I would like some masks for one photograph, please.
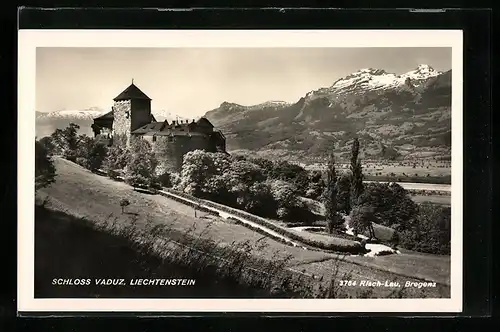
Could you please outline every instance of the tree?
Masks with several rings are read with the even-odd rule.
[[[191,195],[202,198],[211,198],[218,195],[225,185],[223,181],[219,177],[227,173],[231,164],[229,156],[223,153],[213,153],[200,150],[191,151],[184,155],[181,173],[181,181],[179,185],[179,189]]]
[[[396,183],[378,183],[374,182],[366,185],[364,191],[358,199],[357,204],[372,207],[374,215],[380,224],[399,230],[402,230],[408,227],[408,223],[418,214],[418,206],[411,198],[406,190]]]
[[[344,222],[340,217],[337,212],[337,177],[335,165],[335,160],[333,152],[330,157],[327,169],[326,192],[324,198],[324,203],[326,211],[325,215],[327,222],[327,232],[331,234],[335,231],[344,231]]]
[[[359,142],[358,138],[355,138],[352,146],[351,161],[350,167],[352,179],[351,177],[351,206],[354,206],[364,189],[363,180],[362,168],[360,160],[358,159],[359,153]]]
[[[305,195],[309,185],[309,174],[302,166],[296,165],[284,160],[281,160],[272,162],[272,170],[268,173],[268,177],[272,179],[283,180],[295,184],[301,195]]]
[[[155,175],[155,170],[158,163],[151,146],[149,142],[141,138],[131,139],[131,157],[126,169],[125,181],[134,187],[151,187],[157,185],[157,179]]]
[[[369,240],[375,238],[375,233],[373,227],[373,222],[377,222],[374,213],[374,209],[368,205],[364,204],[360,204],[362,205],[357,205],[353,207],[351,211],[349,225],[353,230],[355,234],[362,233],[367,230],[369,231]]]
[[[54,154],[55,148],[53,141],[52,143],[52,138],[49,136],[44,136],[46,137],[41,138],[38,142],[44,147],[47,152],[49,156]]]
[[[338,211],[344,212],[345,214],[349,214],[351,209],[350,199],[351,177],[346,174],[342,174],[337,180],[337,207]]]
[[[35,141],[35,191],[41,188],[43,188],[51,185],[55,180],[56,173],[53,161],[47,149],[43,144],[38,141]]]
[[[414,218],[407,228],[400,232],[400,244],[407,249],[436,254],[450,254],[451,226],[451,211],[450,207],[444,207],[428,203],[420,204],[418,213]]]
[[[78,154],[79,138],[77,134],[79,127],[80,126],[71,122],[64,130],[58,129],[51,135],[52,141],[58,153],[61,153],[64,158],[74,162],[76,159]]]
[[[306,197],[311,198],[316,200],[321,198],[324,191],[326,187],[321,171],[313,170],[315,171],[310,172],[309,175],[309,183],[308,188],[306,192]]]
[[[256,182],[251,185],[245,192],[245,196],[240,196],[240,205],[245,211],[262,216],[262,217],[275,218],[277,215],[277,211],[278,205],[274,198],[270,188],[269,184],[262,182]]]
[[[109,177],[113,178],[117,178],[124,170],[129,162],[130,158],[130,150],[124,145],[114,142],[113,141],[113,145],[108,148],[107,151],[106,156],[103,161],[102,166],[103,170],[107,173]]]
[[[305,211],[308,211],[307,207],[304,202],[300,200],[297,187],[293,184],[283,180],[268,180],[267,182],[269,185],[278,209],[277,211],[277,215],[280,219],[288,221],[297,221],[298,218],[301,218]]]
[[[103,144],[95,140],[93,140],[91,145],[89,151],[87,158],[86,167],[92,171],[96,171],[96,170],[100,169],[106,157],[107,153],[107,147]]]
[[[75,153],[75,158],[76,156],[75,162],[80,165],[86,168],[88,168],[88,158],[90,154],[94,140],[90,137],[86,135],[80,135],[78,138],[78,145],[77,149]]]

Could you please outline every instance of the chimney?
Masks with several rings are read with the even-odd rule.
[[[195,123],[195,119],[192,119],[192,123]]]

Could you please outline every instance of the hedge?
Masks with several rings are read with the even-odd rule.
[[[362,250],[362,246],[359,242],[343,238],[332,236],[315,233],[305,231],[307,232],[302,232],[295,234],[303,240],[301,241],[306,241],[310,243],[314,243],[318,247],[329,250],[346,252],[355,253],[359,253],[360,247]],[[292,231],[295,232],[300,232],[298,231]]]
[[[325,241],[304,237],[292,231],[279,226],[265,219],[246,212],[209,201],[199,199],[185,193],[168,188],[164,191],[186,198],[186,199],[196,201],[202,204],[236,215],[268,228],[290,239],[301,243],[305,245],[325,250],[345,253],[346,252],[354,254],[364,253],[367,250],[358,242],[345,239],[331,237],[331,239],[335,239],[339,240]],[[266,236],[270,236],[267,232]]]

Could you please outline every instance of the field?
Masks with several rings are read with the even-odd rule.
[[[381,163],[371,162],[363,163],[363,173],[366,180],[371,181],[393,182],[422,184],[449,185],[451,184],[451,165],[443,162],[435,162],[431,161],[413,166],[411,162],[404,163],[401,165],[398,163]],[[325,170],[324,164],[313,164],[311,165],[301,165],[310,170]],[[349,164],[345,163],[340,163],[336,166],[341,172],[345,172],[349,170]]]
[[[417,195],[411,196],[411,198],[417,203],[422,203],[426,202],[443,205],[450,206],[451,204],[451,196],[441,195],[431,195],[427,196],[421,195],[423,196]]]
[[[96,174],[63,159],[56,159],[57,176],[55,184],[41,191],[41,195],[50,197],[51,208],[68,213],[76,217],[81,217],[98,222],[115,219],[117,223],[130,221],[131,217],[137,219],[136,227],[144,226],[147,220],[155,224],[169,224],[172,228],[182,232],[191,229],[195,235],[215,239],[223,245],[231,246],[235,243],[248,242],[252,244],[264,244],[263,249],[254,251],[254,255],[261,257],[282,257],[291,256],[289,267],[302,272],[316,275],[328,279],[332,277],[331,265],[338,266],[339,276],[349,275],[356,280],[399,280],[403,283],[408,280],[416,281],[420,278],[438,282],[439,287],[426,289],[424,296],[421,289],[408,289],[406,297],[449,297],[449,280],[450,258],[430,255],[406,254],[377,257],[346,256],[344,261],[340,261],[338,255],[319,251],[312,251],[290,246],[267,238],[256,232],[222,218],[217,218],[198,213],[196,217],[192,208],[160,195],[149,195],[135,191],[125,183],[117,182]],[[386,297],[391,291],[383,288],[374,288],[372,297]],[[123,214],[118,202],[123,198],[127,198],[132,203]],[[351,296],[355,296],[360,289],[353,289]],[[71,265],[79,262],[66,262]]]

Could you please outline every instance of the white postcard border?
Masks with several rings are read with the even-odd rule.
[[[462,217],[463,181],[463,143],[462,139],[463,123],[462,115],[463,111],[463,38],[461,30],[91,30],[19,30],[18,59],[18,312],[42,312],[57,311],[74,312],[97,311],[130,312],[399,312],[462,312],[462,260],[463,222]],[[452,212],[451,257],[451,299],[445,299],[34,299],[34,168],[36,53],[36,47],[229,47],[233,48],[256,47],[452,47]]]

